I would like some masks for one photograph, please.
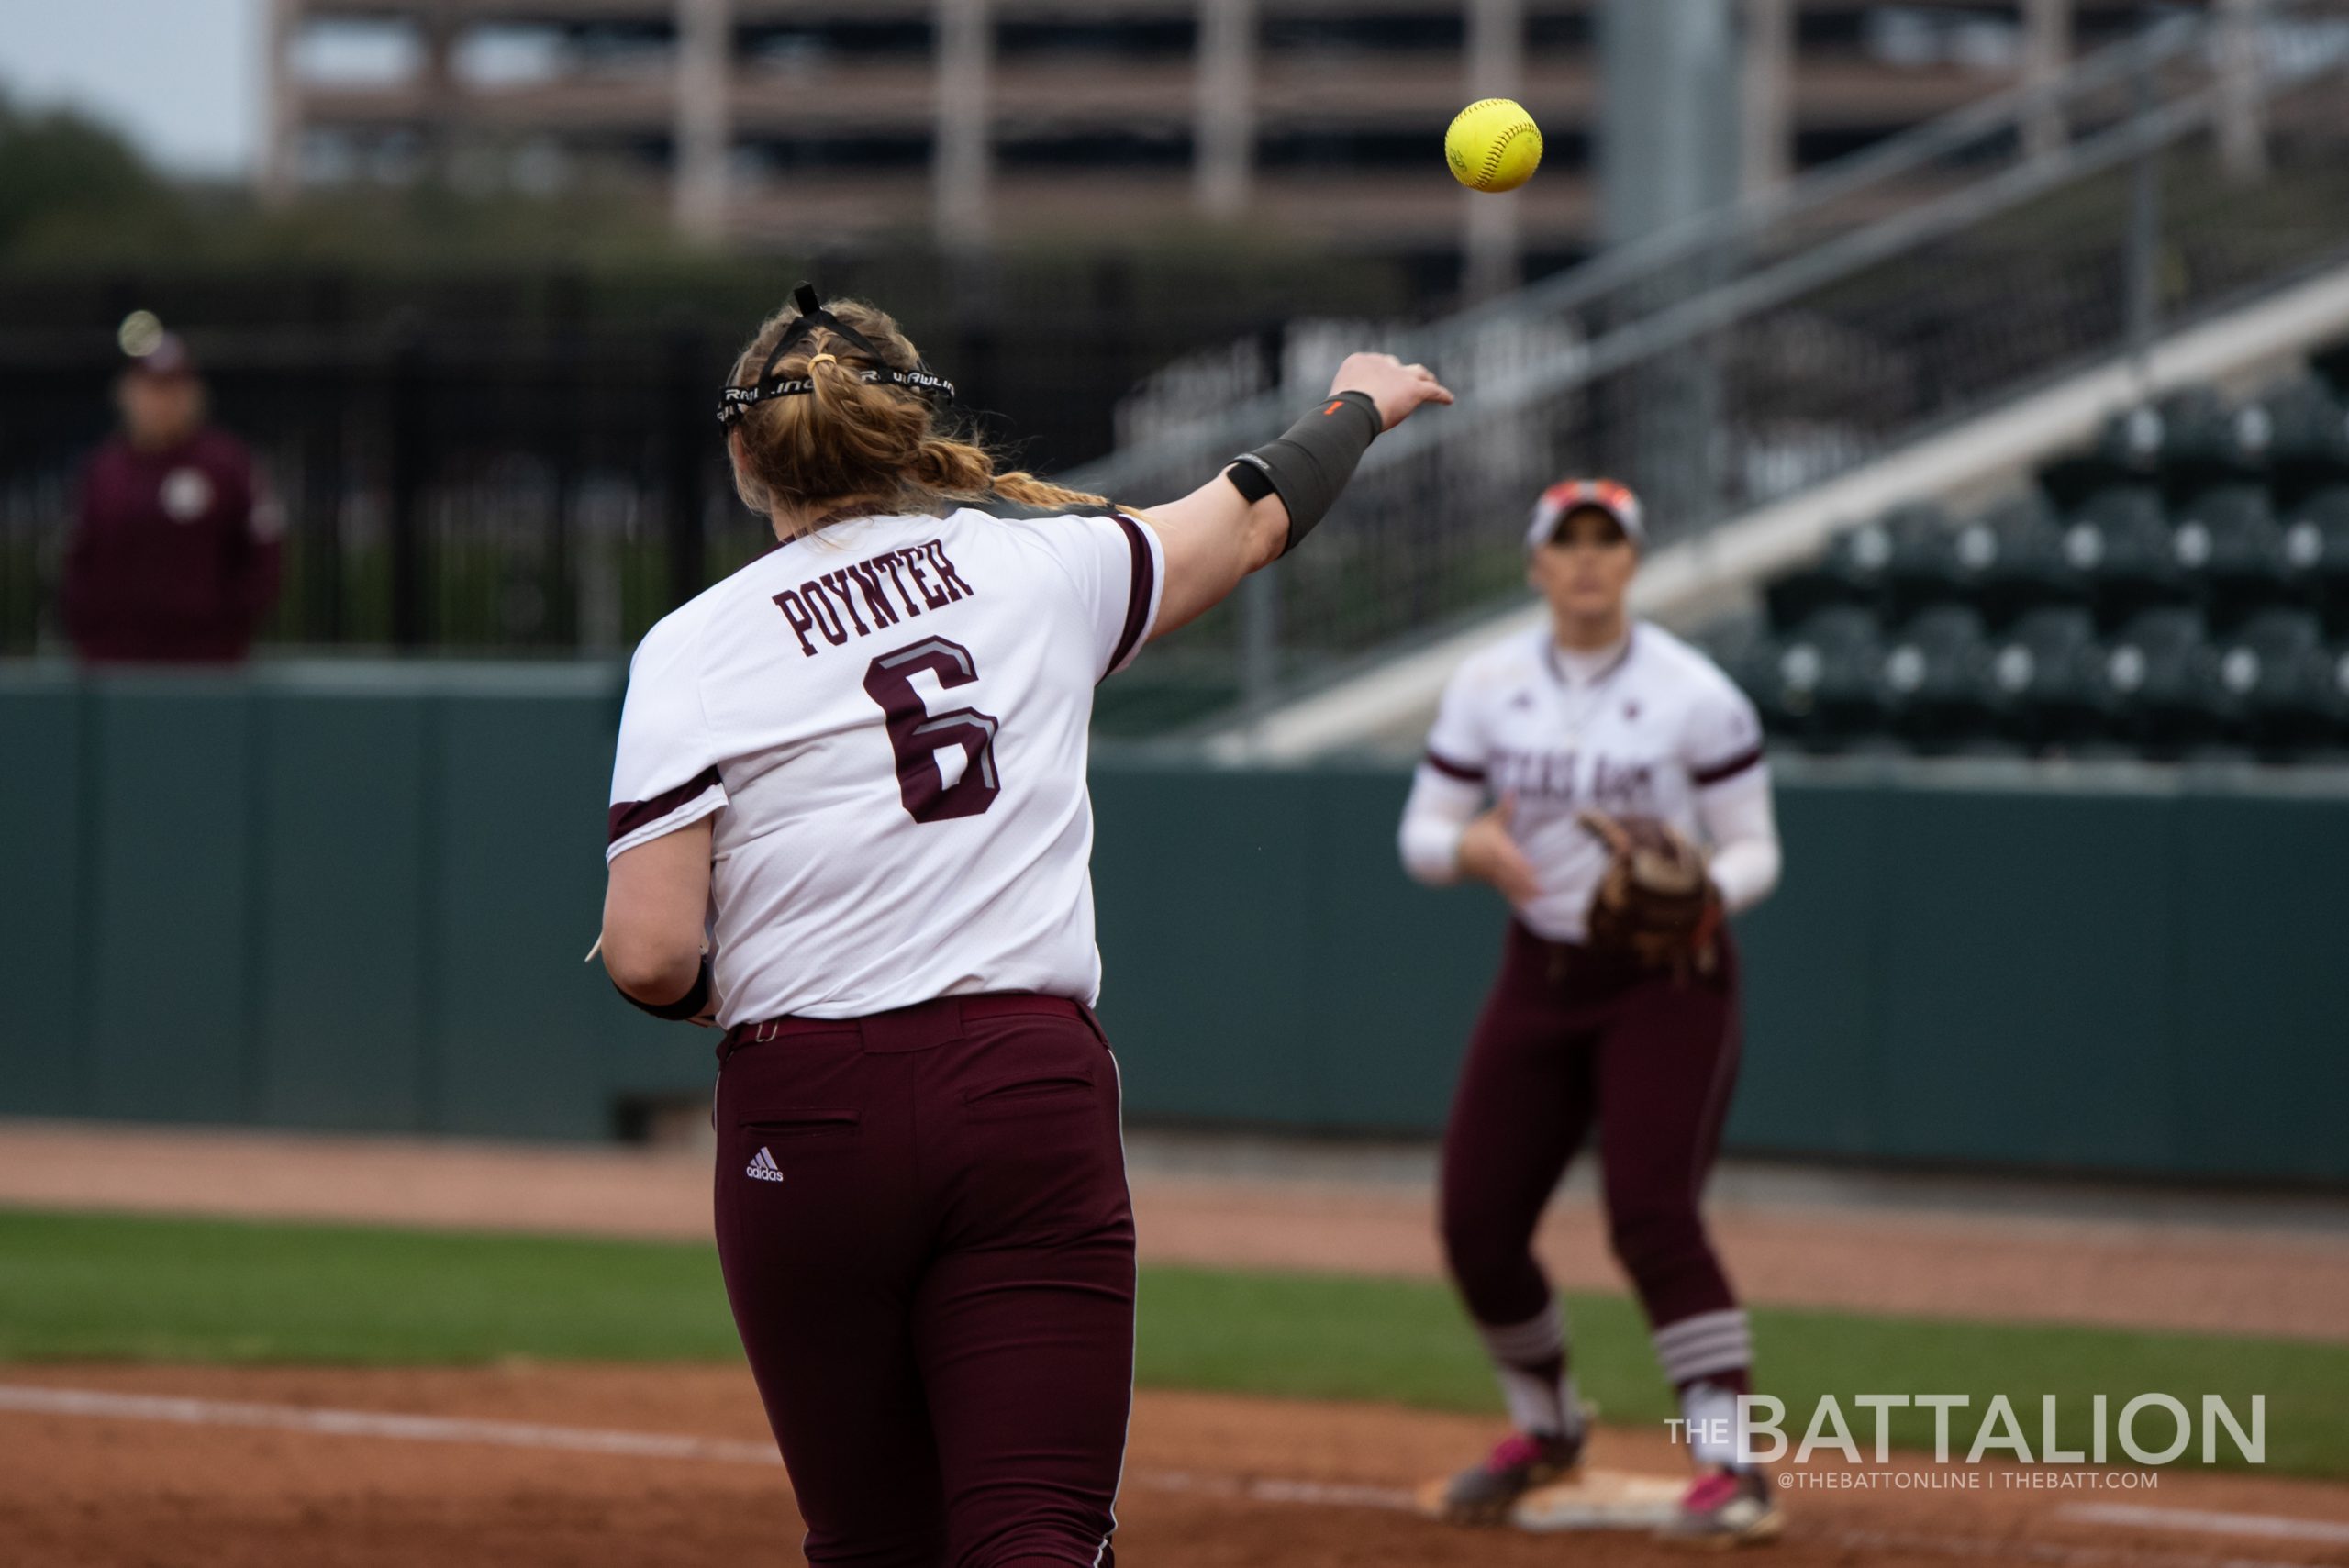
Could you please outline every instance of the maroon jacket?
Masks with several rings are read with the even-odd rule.
[[[244,445],[224,431],[204,428],[173,449],[142,452],[118,435],[93,454],[82,474],[77,523],[67,550],[63,586],[65,626],[83,659],[104,662],[228,662],[242,659],[278,590],[281,551],[277,513],[260,487]]]

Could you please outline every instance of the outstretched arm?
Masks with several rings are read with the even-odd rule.
[[[1190,621],[1226,597],[1243,577],[1277,559],[1290,545],[1296,520],[1278,489],[1252,501],[1220,471],[1192,494],[1141,514],[1163,542],[1166,581],[1152,636],[1163,635]],[[1337,401],[1340,394],[1358,392],[1375,405],[1380,431],[1392,428],[1426,403],[1450,404],[1453,397],[1423,365],[1406,366],[1390,354],[1357,353],[1342,362],[1330,386],[1331,402],[1307,415],[1307,419],[1359,419],[1356,410]],[[1362,449],[1355,445],[1335,478],[1341,487]],[[1301,448],[1302,461],[1311,463],[1318,451]],[[1319,514],[1302,520],[1307,528],[1319,520]],[[1291,435],[1307,427],[1302,419]]]

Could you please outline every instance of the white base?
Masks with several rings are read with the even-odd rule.
[[[1651,1530],[1671,1520],[1687,1481],[1599,1469],[1584,1469],[1572,1479],[1530,1492],[1518,1502],[1508,1521],[1516,1528],[1535,1532],[1593,1530]],[[1425,1483],[1416,1494],[1420,1511],[1431,1517],[1442,1517],[1442,1499],[1448,1482],[1439,1479]]]
[[[1688,1481],[1604,1470],[1585,1470],[1574,1480],[1528,1493],[1512,1512],[1510,1523],[1520,1529],[1536,1531],[1651,1529],[1669,1522]]]

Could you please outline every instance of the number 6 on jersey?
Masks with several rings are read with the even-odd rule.
[[[995,717],[967,706],[930,716],[912,684],[912,675],[925,670],[934,674],[942,689],[966,685],[977,678],[969,650],[944,638],[931,638],[873,660],[863,681],[865,691],[885,712],[903,806],[915,821],[926,823],[985,814],[1000,792],[992,743],[999,722]],[[958,744],[966,755],[962,776],[949,786],[935,757],[939,750]]]

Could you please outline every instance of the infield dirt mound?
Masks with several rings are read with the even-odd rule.
[[[0,1561],[60,1568],[381,1568],[639,1564],[740,1568],[796,1562],[799,1529],[780,1469],[763,1460],[763,1422],[744,1369],[524,1365],[429,1371],[47,1366],[0,1367],[0,1384],[351,1411],[397,1412],[705,1438],[738,1445],[715,1457],[652,1459],[470,1441],[424,1441],[217,1424],[0,1410]],[[1453,1529],[1411,1517],[1399,1504],[1412,1484],[1471,1458],[1495,1433],[1482,1419],[1374,1407],[1145,1392],[1137,1406],[1117,1546],[1125,1562],[1218,1568],[1550,1568],[1561,1562],[1685,1563],[1689,1558],[1633,1535],[1564,1537]],[[1953,1562],[2060,1564],[2076,1568],[2260,1568],[2349,1565],[2349,1490],[2320,1484],[2235,1476],[2165,1475],[2153,1490],[2103,1495],[2201,1527],[2121,1526],[2069,1516],[2083,1495],[2007,1491],[1989,1466],[1982,1491],[1796,1493],[1787,1539],[1757,1561],[1773,1568],[1945,1568]],[[1680,1462],[1660,1435],[1608,1429],[1598,1436],[1596,1461],[1615,1469],[1674,1475]],[[2208,1529],[2212,1513],[2268,1519],[2266,1537],[2240,1519],[2234,1536]]]

